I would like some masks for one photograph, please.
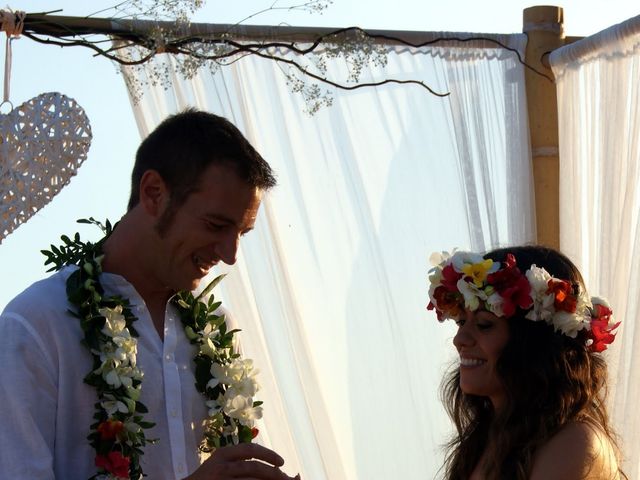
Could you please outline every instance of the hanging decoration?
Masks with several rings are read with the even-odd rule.
[[[50,201],[67,184],[87,156],[92,137],[89,121],[84,111],[75,100],[57,92],[43,93],[14,108],[10,100],[11,42],[21,34],[24,13],[18,12],[14,13],[3,11],[0,15],[3,30],[7,35],[5,63],[4,95],[0,115],[0,242],[20,225],[25,222]],[[10,107],[8,113],[3,113],[6,106]]]

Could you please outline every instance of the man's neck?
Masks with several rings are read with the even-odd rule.
[[[105,255],[102,265],[103,271],[119,275],[126,279],[136,290],[143,299],[150,313],[153,323],[161,338],[163,339],[165,310],[167,302],[174,292],[167,288],[155,282],[150,269],[145,266],[148,262],[145,245],[147,245],[150,226],[141,225],[141,221],[134,210],[126,213],[104,244],[103,251]]]

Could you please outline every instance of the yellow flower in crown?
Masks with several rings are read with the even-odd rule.
[[[471,264],[466,264],[462,267],[462,271],[466,277],[470,277],[473,281],[476,287],[481,287],[485,281],[490,271],[494,261],[490,259],[486,259],[480,262]]]

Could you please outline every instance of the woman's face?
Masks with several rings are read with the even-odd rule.
[[[502,404],[504,399],[504,388],[496,372],[497,361],[509,338],[509,330],[508,321],[484,310],[472,311],[467,310],[462,318],[457,321],[458,331],[454,337],[453,342],[460,355],[460,388],[466,394],[488,397],[497,410]]]

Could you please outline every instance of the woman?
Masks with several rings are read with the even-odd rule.
[[[618,324],[613,322],[610,308],[602,299],[588,298],[581,274],[567,257],[554,250],[537,246],[524,246],[492,251],[484,256],[463,252],[440,256],[430,276],[430,308],[435,310],[439,320],[454,319],[459,327],[453,342],[460,355],[460,364],[443,383],[444,403],[457,428],[457,435],[448,443],[449,451],[444,468],[448,480],[526,479],[531,480],[616,479],[627,478],[618,466],[616,442],[604,403],[607,376],[605,363],[600,353],[613,341]]]

